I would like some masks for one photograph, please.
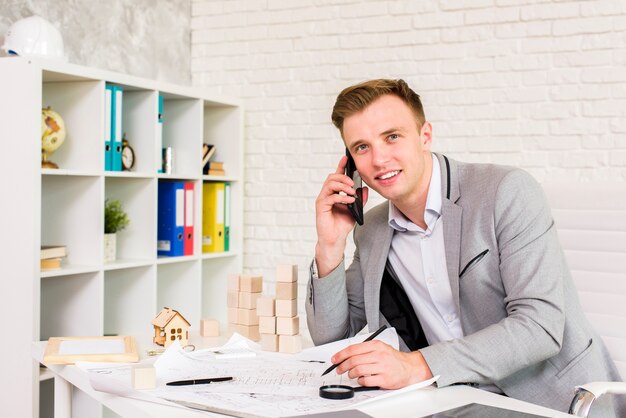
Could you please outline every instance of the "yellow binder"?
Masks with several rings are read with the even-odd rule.
[[[224,223],[224,200],[225,184],[221,182],[205,182],[203,185],[203,206],[202,211],[203,215],[202,222],[202,252],[224,252],[224,240],[225,236]]]

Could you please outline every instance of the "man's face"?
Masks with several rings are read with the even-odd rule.
[[[402,99],[394,95],[383,95],[360,112],[345,118],[343,125],[343,135],[344,141],[354,159],[358,171],[366,184],[400,208],[417,202],[422,194],[426,193],[430,179],[431,169],[430,143],[432,130],[428,121],[419,129],[415,115]]]

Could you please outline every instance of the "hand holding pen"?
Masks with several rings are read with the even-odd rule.
[[[408,352],[402,352],[385,343],[385,342],[373,339],[385,329],[384,326],[368,338],[368,341],[351,345],[336,353],[333,357],[334,364],[327,372],[334,370],[339,374],[345,374],[351,379],[356,379],[359,385],[369,387],[379,386],[384,389],[397,389],[432,378],[431,371],[420,351]]]
[[[378,335],[384,331],[387,327],[386,325],[382,325],[379,329],[372,334],[363,341],[364,342],[370,341],[377,337]],[[324,371],[321,376],[323,376],[327,374],[332,371],[340,365],[343,361],[338,363],[334,364]]]

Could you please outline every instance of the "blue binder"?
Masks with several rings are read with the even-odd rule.
[[[184,182],[172,182],[160,181],[158,185],[158,220],[157,243],[157,254],[161,256],[184,256],[184,227],[185,205],[185,197]]]
[[[112,119],[113,115],[113,101],[114,99],[113,86],[107,84],[105,91],[105,118],[104,149],[105,161],[104,170],[108,171],[112,171],[112,150],[113,128],[113,123]]]
[[[113,98],[112,129],[113,133],[112,148],[112,160],[111,158],[112,171],[122,171],[122,159],[121,154],[122,148],[123,126],[123,118],[122,114],[123,108],[123,89],[118,86],[113,86]]]

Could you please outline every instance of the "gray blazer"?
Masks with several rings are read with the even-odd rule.
[[[442,212],[447,269],[454,300],[459,312],[465,337],[435,344],[420,350],[434,375],[440,375],[438,386],[445,386],[457,383],[495,384],[508,396],[565,411],[574,395],[574,386],[593,381],[620,381],[620,377],[601,339],[591,328],[584,315],[558,240],[551,213],[540,185],[524,170],[488,164],[464,164],[437,154],[442,172]],[[309,280],[306,308],[309,329],[314,342],[320,344],[352,336],[366,325],[372,330],[387,322],[378,309],[380,287],[393,233],[388,224],[388,201],[366,212],[364,225],[355,227],[354,238],[357,247],[352,264],[345,272],[343,263],[324,279]],[[602,416],[616,417],[609,402]],[[616,416],[626,416],[626,411]]]

